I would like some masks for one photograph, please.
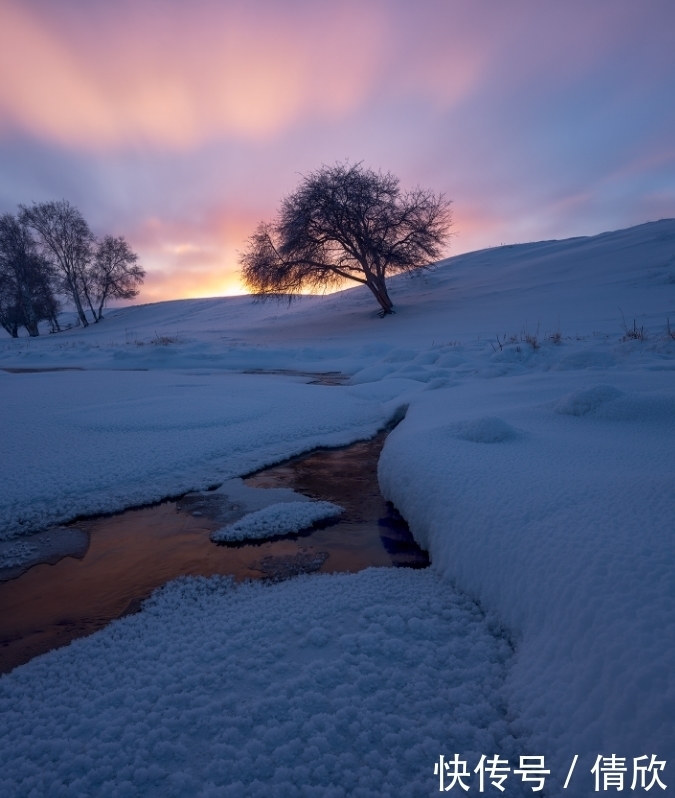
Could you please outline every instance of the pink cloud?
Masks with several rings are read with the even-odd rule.
[[[213,3],[171,5],[155,0],[141,4],[122,3],[46,8],[39,15],[24,4],[9,1],[0,6],[0,73],[11,78],[0,83],[0,115],[8,126],[67,145],[98,150],[141,143],[173,149],[189,148],[221,136],[266,139],[290,127],[298,118],[310,115],[329,121],[357,107],[369,93],[377,68],[383,27],[374,8],[348,4],[315,10],[273,5],[264,10]],[[349,40],[348,58],[343,46]]]
[[[297,184],[299,174],[347,157],[400,175],[404,188],[420,183],[455,200],[455,233],[449,254],[509,242],[573,235],[619,225],[639,212],[672,215],[673,199],[666,186],[672,171],[672,108],[662,99],[672,95],[672,32],[675,16],[671,2],[636,4],[631,0],[589,4],[584,0],[555,4],[516,0],[508,3],[387,0],[340,0],[331,4],[304,0],[195,0],[189,4],[175,0],[0,0],[0,157],[5,157],[0,196],[4,210],[14,210],[16,202],[67,197],[76,202],[101,233],[125,234],[149,271],[141,301],[239,292],[237,255],[260,220],[271,218],[281,198]]]
[[[189,298],[245,294],[239,275],[238,257],[245,241],[259,220],[254,214],[215,205],[198,220],[164,220],[154,217],[144,219],[136,229],[129,230],[128,237],[147,272],[147,277],[137,301],[151,302],[180,297]]]

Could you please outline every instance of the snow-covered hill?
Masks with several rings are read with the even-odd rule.
[[[349,374],[396,347],[404,346],[420,350],[454,341],[471,344],[474,340],[539,331],[539,338],[559,330],[565,338],[601,332],[615,339],[621,335],[621,324],[644,326],[652,333],[663,331],[669,313],[675,326],[675,220],[664,220],[593,237],[499,247],[447,259],[430,271],[393,278],[390,283],[397,314],[380,321],[377,307],[369,290],[359,287],[323,297],[304,297],[289,306],[286,302],[259,303],[248,297],[177,301],[109,310],[103,323],[31,340],[13,341],[0,330],[0,366],[74,366],[106,368],[290,368],[327,370],[339,368]]]
[[[629,789],[636,758],[647,754],[670,764],[659,776],[672,790],[675,755],[675,333],[675,219],[594,237],[503,247],[452,258],[425,274],[390,281],[397,315],[379,320],[374,299],[362,288],[292,304],[257,304],[248,298],[178,301],[111,311],[103,323],[42,338],[0,341],[0,369],[82,369],[31,373],[0,372],[3,455],[0,466],[2,536],[9,538],[85,513],[108,511],[216,483],[315,446],[342,444],[371,434],[407,407],[407,416],[388,438],[380,463],[380,486],[409,522],[414,536],[430,550],[434,574],[312,576],[295,586],[232,588],[217,581],[170,584],[148,610],[0,678],[2,721],[0,784],[12,795],[263,795],[428,795],[439,789],[433,759],[458,753],[473,770],[481,755],[546,755],[546,794],[584,796],[594,791],[591,769],[598,755],[625,757]],[[310,371],[349,374],[348,385],[313,385]],[[219,667],[224,661],[246,681],[244,696]],[[438,718],[429,695],[414,697],[414,682],[437,695]],[[561,788],[576,753],[580,759],[566,792]],[[298,591],[313,598],[311,611],[297,606]],[[511,773],[507,794],[519,794],[521,780]],[[259,634],[272,640],[269,657],[258,647]],[[209,633],[209,612],[221,619]]]

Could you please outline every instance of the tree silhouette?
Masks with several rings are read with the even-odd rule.
[[[0,323],[12,337],[18,337],[18,331],[21,326],[25,327],[31,337],[39,335],[38,323],[45,319],[49,320],[53,328],[58,326],[56,315],[58,311],[58,304],[54,295],[55,272],[49,262],[41,256],[28,228],[20,223],[13,215],[7,213],[0,216]]]
[[[93,253],[94,237],[80,211],[65,200],[35,203],[30,207],[20,205],[19,222],[34,231],[44,256],[49,259],[62,275],[62,289],[73,302],[82,325],[86,327],[88,323],[84,310],[81,297],[85,283],[86,275]]]
[[[337,163],[333,166],[324,166],[303,178],[297,189],[283,200],[277,218],[269,223],[261,223],[248,241],[247,249],[240,259],[244,284],[255,294],[262,296],[294,296],[304,291],[337,287],[347,279],[366,285],[377,299],[383,316],[395,312],[386,285],[386,278],[394,274],[425,268],[440,257],[448,239],[451,220],[450,201],[443,195],[419,188],[405,192],[400,189],[398,178],[390,173],[375,172],[358,164]]]
[[[107,234],[98,244],[89,274],[91,287],[86,296],[91,305],[91,297],[93,291],[97,310],[91,306],[92,312],[97,321],[103,318],[103,310],[107,301],[112,298],[129,300],[137,296],[139,292],[139,287],[143,282],[146,273],[137,263],[138,257],[123,236],[114,237]]]

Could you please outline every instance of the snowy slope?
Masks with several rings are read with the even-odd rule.
[[[0,742],[9,794],[175,794],[216,795],[262,795],[280,781],[288,795],[429,795],[439,789],[432,772],[434,758],[459,753],[474,767],[480,755],[543,754],[552,771],[546,794],[584,796],[594,792],[590,769],[598,754],[631,758],[651,753],[670,761],[662,779],[674,789],[675,735],[675,458],[675,339],[666,329],[675,324],[675,220],[665,220],[595,237],[506,247],[455,257],[425,275],[391,281],[397,315],[380,320],[373,299],[360,288],[287,306],[254,304],[249,298],[176,302],[112,311],[103,324],[30,341],[1,339],[0,368],[78,367],[84,371],[0,375],[4,406],[0,517],[6,537],[84,512],[128,505],[221,481],[317,445],[334,445],[366,436],[408,407],[407,416],[388,439],[380,463],[380,484],[431,553],[434,573],[363,574],[232,592],[214,583],[170,587],[147,611],[0,679],[6,735]],[[294,635],[313,623],[294,597],[302,589],[317,616],[353,596],[315,641],[329,641],[307,660],[294,644],[264,658],[251,637],[230,652],[219,618],[226,608],[263,624],[280,601]],[[349,695],[361,667],[376,703],[358,709],[362,745],[351,749],[334,696]],[[256,687],[285,697],[280,704],[267,704],[254,689],[238,704],[237,685],[214,681],[222,657],[234,665],[237,655],[256,663]],[[338,675],[332,645],[358,616],[366,637]],[[351,376],[347,386],[310,385],[311,376],[232,374],[251,370],[338,371]],[[315,770],[282,771],[290,757],[269,712],[310,755]],[[385,714],[395,697],[380,688],[388,677],[403,690],[400,717]],[[313,664],[295,684],[288,675],[286,655]],[[420,650],[415,629],[427,629],[442,660]],[[73,693],[85,661],[92,674],[105,673],[100,689],[86,681]],[[387,612],[363,615],[378,590],[387,594]],[[186,612],[200,614],[203,634],[187,638]],[[444,601],[452,602],[457,623],[436,627]],[[484,696],[485,712],[460,714],[469,696]],[[239,730],[231,738],[208,726],[213,715]],[[144,640],[166,641],[166,658],[149,656]],[[168,708],[181,706],[191,724],[180,730]],[[575,753],[580,763],[568,791],[561,787]],[[276,622],[267,629],[280,646],[290,632]],[[122,706],[140,705],[127,735]],[[105,772],[92,773],[107,739]],[[250,706],[263,714],[257,725],[245,725]],[[417,730],[401,738],[403,718],[411,718]],[[134,682],[138,658],[148,657],[143,677]],[[161,690],[142,689],[150,669]],[[396,616],[415,634],[402,640]],[[213,738],[215,747],[197,756],[201,741]],[[168,750],[180,752],[180,766],[166,759]],[[301,716],[303,690],[313,708]],[[635,320],[641,339],[625,335]],[[43,735],[34,749],[30,738],[37,727]],[[149,748],[148,735],[170,747]],[[484,663],[493,662],[488,690]],[[385,676],[384,659],[398,670]],[[417,679],[422,694],[408,694]]]
[[[390,281],[397,316],[377,319],[378,307],[367,289],[359,287],[324,297],[305,297],[292,304],[271,302],[261,304],[248,297],[176,301],[109,311],[103,323],[31,341],[25,338],[14,342],[0,329],[0,366],[30,367],[65,366],[112,368],[298,369],[324,371],[335,369],[350,373],[379,359],[394,348],[404,346],[418,351],[451,341],[472,342],[480,338],[519,334],[526,324],[533,333],[539,324],[541,335],[558,330],[565,336],[588,335],[600,331],[614,337],[621,333],[622,312],[628,325],[635,319],[655,332],[664,328],[668,314],[675,325],[675,220],[664,220],[594,237],[499,247],[448,259],[433,270],[411,277],[401,276]]]

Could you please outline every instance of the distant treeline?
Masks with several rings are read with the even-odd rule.
[[[17,216],[7,213],[0,217],[0,324],[13,337],[18,337],[19,328],[24,327],[30,336],[37,336],[39,322],[48,320],[52,333],[60,330],[58,319],[61,298],[73,302],[82,326],[88,326],[87,310],[96,324],[103,318],[103,309],[109,299],[131,299],[137,295],[146,273],[137,263],[138,259],[123,236],[115,237],[107,235],[100,240],[96,239],[80,211],[65,200],[55,202],[34,203],[30,208],[20,204]]]

